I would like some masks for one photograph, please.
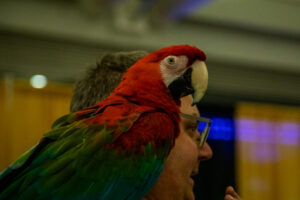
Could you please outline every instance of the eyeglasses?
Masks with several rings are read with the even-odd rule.
[[[181,113],[180,116],[186,119],[192,120],[196,120],[198,125],[199,125],[200,122],[204,122],[205,123],[205,127],[203,131],[201,133],[198,131],[200,133],[200,140],[198,146],[199,144],[199,148],[202,148],[204,145],[207,139],[209,132],[211,124],[211,119],[202,117],[195,116],[183,113]],[[198,130],[198,126],[197,129]]]

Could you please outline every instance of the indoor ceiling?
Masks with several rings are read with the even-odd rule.
[[[147,19],[141,20],[122,20],[133,17],[126,15],[126,6],[120,13],[125,12],[121,14],[104,16],[85,13],[75,1],[69,0],[62,1],[32,0],[23,1],[9,0],[1,0],[0,5],[0,74],[27,78],[34,74],[46,74],[51,81],[73,82],[88,65],[94,62],[101,52],[109,50],[146,50],[150,51],[167,45],[187,43],[203,49],[207,54],[210,77],[209,88],[209,101],[214,102],[245,100],[254,100],[294,104],[300,105],[300,22],[300,0],[222,0],[209,2],[195,10],[187,16],[176,21],[163,20],[165,23],[156,23],[154,27]],[[94,3],[102,0],[81,0]]]

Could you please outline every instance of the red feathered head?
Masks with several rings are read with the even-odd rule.
[[[128,96],[134,96],[138,95],[141,98],[145,97],[153,101],[157,95],[163,102],[167,95],[171,97],[176,101],[181,97],[192,94],[194,99],[194,103],[198,103],[203,96],[207,88],[208,75],[206,66],[205,64],[206,56],[203,51],[193,46],[185,45],[178,45],[174,46],[166,47],[153,52],[144,57],[131,67],[127,71],[123,78],[119,88],[116,91]]]

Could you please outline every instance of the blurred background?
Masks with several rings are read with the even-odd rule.
[[[207,94],[199,106],[201,115],[209,117],[213,120],[210,136],[208,141],[214,152],[214,159],[200,164],[200,173],[196,178],[195,192],[197,199],[216,200],[224,198],[225,187],[229,184],[235,186],[244,200],[300,200],[300,35],[300,0],[159,0],[35,0],[0,0],[0,170],[5,168],[26,150],[35,144],[50,127],[54,120],[61,115],[68,113],[74,81],[105,51],[142,50],[150,51],[166,46],[177,44],[186,44],[195,45],[206,52],[210,80]]]

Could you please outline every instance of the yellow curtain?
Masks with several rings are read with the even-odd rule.
[[[275,105],[243,102],[237,105],[236,114],[236,136],[237,140],[236,145],[236,156],[238,184],[239,190],[244,200],[300,200],[300,108],[280,105]]]
[[[23,153],[38,142],[41,138],[43,134],[49,130],[53,122],[59,117],[69,112],[69,108],[72,92],[72,85],[57,84],[51,83],[42,89],[34,89],[29,85],[29,81],[21,80],[16,80],[9,78],[0,80],[0,135],[0,171],[6,167]]]

